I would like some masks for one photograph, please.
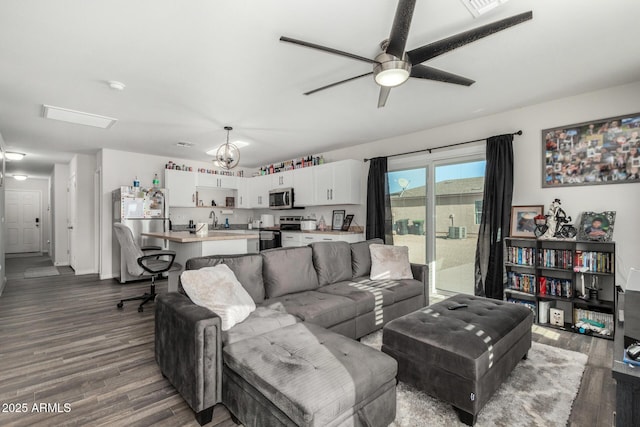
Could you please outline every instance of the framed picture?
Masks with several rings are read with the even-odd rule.
[[[341,230],[344,231],[348,231],[354,216],[353,214],[348,214],[350,215],[346,215]]]
[[[344,224],[345,214],[345,210],[333,210],[332,221],[332,230],[342,230],[343,222]]]
[[[535,229],[535,217],[542,214],[543,210],[543,205],[532,205],[530,206],[512,206],[511,212],[510,233],[510,237],[534,238],[536,237],[534,233]]]
[[[597,241],[607,242],[612,240],[616,211],[606,211],[601,213],[591,212],[584,212],[581,217],[580,225],[578,229],[578,240]]]
[[[542,131],[543,161],[542,187],[551,187],[640,182],[640,112],[621,116],[547,129]]]

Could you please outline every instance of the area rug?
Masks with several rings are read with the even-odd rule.
[[[44,267],[27,268],[24,273],[24,278],[34,278],[50,276],[55,276],[60,274],[55,266],[47,266]]]
[[[476,426],[565,426],[570,415],[572,404],[578,392],[583,372],[587,362],[587,355],[533,342],[527,360],[522,360],[477,416]],[[440,426],[465,426],[459,420],[451,405],[435,399],[412,387],[400,382],[397,388],[397,406],[396,421],[390,425],[397,427]],[[362,343],[378,349],[381,347],[382,331],[363,337]]]

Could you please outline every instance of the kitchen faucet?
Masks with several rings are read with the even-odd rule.
[[[218,220],[214,210],[211,210],[209,217],[209,218],[213,218],[213,227],[215,230],[216,226],[217,228]]]

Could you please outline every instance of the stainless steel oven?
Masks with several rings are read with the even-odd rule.
[[[294,206],[294,195],[293,188],[280,188],[282,189],[269,190],[269,209],[292,209]]]
[[[260,251],[268,249],[278,248],[282,246],[281,241],[281,235],[280,231],[276,230],[259,230],[259,247]]]

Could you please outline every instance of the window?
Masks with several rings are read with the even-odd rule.
[[[483,204],[483,200],[476,200],[475,203],[475,224],[478,225],[481,223],[482,210]]]

